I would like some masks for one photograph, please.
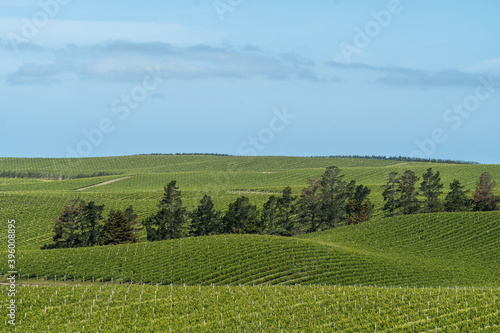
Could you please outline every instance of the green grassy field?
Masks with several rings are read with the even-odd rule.
[[[439,171],[446,188],[455,177],[471,190],[482,172],[489,171],[497,181],[500,177],[500,165],[437,164],[378,160],[328,158],[197,156],[143,156],[81,159],[0,159],[0,171],[33,172],[70,177],[106,172],[114,175],[61,180],[17,178],[0,178],[0,197],[1,211],[0,244],[7,244],[7,220],[16,219],[16,235],[18,282],[34,286],[18,286],[18,317],[16,330],[24,332],[88,331],[257,332],[277,331],[290,332],[372,332],[499,331],[500,261],[500,212],[420,214],[383,219],[379,211],[370,222],[291,238],[261,235],[222,235],[153,242],[146,242],[144,232],[140,236],[142,243],[77,249],[39,250],[40,246],[50,241],[53,224],[65,205],[78,198],[106,205],[106,209],[123,209],[132,204],[140,219],[154,212],[166,182],[177,180],[187,207],[194,208],[204,193],[211,194],[218,209],[223,209],[243,193],[260,207],[272,192],[277,192],[289,185],[297,195],[310,178],[319,178],[327,166],[339,166],[348,179],[354,179],[372,189],[370,198],[378,211],[383,204],[381,193],[389,172],[411,169],[419,176],[429,167]],[[0,275],[7,272],[7,249],[5,245],[0,251]],[[0,302],[0,312],[6,313],[6,302]],[[7,289],[2,288],[1,299],[7,300]],[[14,330],[5,323],[3,331]]]

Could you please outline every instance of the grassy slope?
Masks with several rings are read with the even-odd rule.
[[[498,259],[500,255],[500,216],[498,212],[488,213],[466,214],[445,213],[381,219],[362,225],[345,227],[295,238],[253,235],[224,235],[115,246],[44,251],[36,250],[24,251],[19,259],[18,269],[24,278],[36,276],[56,280],[95,280],[176,284],[293,284],[297,283],[334,284],[429,286],[500,286],[500,264]]]
[[[77,196],[105,204],[107,208],[125,208],[132,203],[141,218],[154,210],[164,184],[173,179],[178,180],[189,206],[193,208],[203,191],[208,191],[221,209],[239,195],[227,191],[237,189],[274,191],[289,185],[298,193],[308,178],[319,177],[326,166],[337,165],[343,169],[348,179],[353,178],[373,188],[372,201],[381,206],[380,189],[388,172],[412,169],[420,175],[428,166],[441,171],[445,185],[456,177],[470,189],[482,171],[489,171],[498,179],[500,166],[453,165],[383,161],[270,157],[248,158],[200,156],[132,156],[75,160],[35,159],[0,159],[0,170],[51,172],[70,175],[109,171],[123,174],[114,176],[58,181],[19,179],[0,179],[0,219],[17,219],[18,268],[23,276],[53,279],[55,284],[65,284],[60,280],[106,280],[178,284],[171,286],[80,286],[19,287],[19,328],[30,331],[76,331],[87,330],[124,331],[136,326],[139,331],[220,331],[225,329],[241,331],[279,330],[292,331],[323,331],[340,330],[347,332],[373,331],[376,322],[378,331],[403,332],[409,331],[463,330],[499,331],[500,213],[435,214],[398,217],[389,219],[375,218],[372,222],[294,238],[244,235],[226,235],[117,246],[48,251],[36,249],[49,240],[54,219],[65,205]],[[75,189],[122,177],[130,177],[114,183],[77,192]],[[260,204],[266,200],[266,194],[250,193],[251,201]],[[433,288],[368,287],[359,285],[429,286]],[[6,243],[5,223],[0,228],[0,244]],[[254,284],[288,284],[283,286],[249,286]],[[200,283],[231,286],[188,286]],[[1,299],[5,297],[7,290],[1,287]],[[0,269],[5,272],[4,261],[0,261]],[[459,289],[454,286],[476,286]],[[2,302],[0,312],[5,310]]]
[[[378,255],[383,255],[403,263],[422,268],[427,267],[441,276],[437,285],[446,285],[445,281],[453,280],[452,284],[499,285],[500,280],[498,276],[500,269],[500,212],[488,212],[486,213],[450,213],[422,214],[411,216],[403,216],[392,218],[382,218],[363,224],[300,236],[301,239],[307,239],[342,247],[355,249]]]

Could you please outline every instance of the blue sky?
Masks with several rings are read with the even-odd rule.
[[[498,41],[500,3],[496,1],[420,1],[412,0],[364,1],[330,0],[326,1],[198,0],[149,1],[145,2],[52,0],[0,0],[0,157],[83,157],[150,153],[209,152],[239,155],[396,155],[478,161],[482,163],[500,163],[500,154],[496,153],[500,115],[500,45]]]

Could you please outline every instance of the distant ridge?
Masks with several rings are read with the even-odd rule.
[[[442,159],[422,158],[402,156],[393,156],[371,155],[331,155],[327,156],[286,156],[289,157],[302,157],[325,158],[357,158],[362,159],[385,160],[403,161],[412,162],[424,162],[435,163],[458,164],[473,164],[477,165],[482,163],[471,161],[456,160],[446,159]],[[148,154],[136,154],[133,156],[148,155],[194,155],[217,156],[224,156],[228,157],[241,156],[239,155],[234,155],[218,153],[152,153]]]
[[[400,156],[390,156],[368,155],[332,155],[330,156],[312,156],[310,157],[323,158],[358,158],[363,159],[386,160],[404,161],[413,162],[424,162],[437,163],[458,164],[473,164],[477,165],[482,163],[471,161],[454,160],[446,159],[439,159],[423,158]]]

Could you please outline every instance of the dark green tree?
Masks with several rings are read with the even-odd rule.
[[[490,211],[498,209],[498,205],[500,201],[500,197],[493,194],[493,192],[496,185],[496,181],[492,178],[491,174],[487,172],[483,172],[481,175],[479,180],[476,184],[476,188],[473,196],[474,204],[474,211]]]
[[[171,181],[165,186],[164,187],[164,194],[160,202],[160,207],[165,207],[172,211],[179,208],[180,207],[182,207],[182,200],[181,191],[179,191],[179,187],[176,186],[176,181],[174,180],[175,181]]]
[[[355,224],[366,222],[371,218],[373,212],[374,206],[368,197],[371,191],[368,187],[362,185],[358,185],[355,190],[355,191],[349,200],[346,208],[347,218],[346,224],[350,225]]]
[[[321,217],[322,199],[323,195],[320,190],[321,186],[321,180],[310,179],[308,180],[309,186],[304,188],[301,193],[297,203],[297,212],[300,225],[305,232],[313,232],[318,231],[322,223]]]
[[[389,172],[387,182],[382,193],[385,203],[382,209],[387,217],[394,216],[397,214],[397,209],[399,206],[399,201],[400,201],[398,189],[400,180],[397,172]]]
[[[292,236],[296,220],[296,214],[294,202],[297,197],[291,194],[291,188],[288,186],[282,190],[282,195],[278,197],[273,195],[270,196],[268,200],[264,205],[261,214],[261,219],[264,226],[269,234],[284,236]]]
[[[208,195],[204,195],[196,209],[190,213],[191,223],[191,234],[194,236],[200,236],[209,235],[217,232],[220,227],[221,221],[221,216],[220,212],[215,210],[214,205],[210,196]]]
[[[262,233],[264,228],[258,216],[258,213],[256,205],[252,205],[247,197],[244,196],[237,198],[235,202],[229,204],[228,209],[222,220],[223,231],[224,233],[249,234]]]
[[[99,240],[99,235],[101,231],[103,217],[104,205],[98,206],[92,201],[85,205],[83,209],[83,218],[81,226],[82,228],[82,246],[93,246],[98,244]]]
[[[463,190],[464,186],[462,186],[458,180],[454,179],[452,183],[450,183],[450,192],[447,194],[444,205],[447,212],[463,212],[471,210],[471,199],[468,198],[466,194],[468,191]]]
[[[155,241],[169,239],[179,238],[187,234],[186,230],[187,214],[186,209],[182,202],[181,193],[176,186],[176,181],[171,181],[168,185],[164,187],[164,195],[159,204],[159,211],[155,214],[150,216],[143,221],[143,224],[146,228],[148,241]]]
[[[293,230],[295,226],[297,218],[296,211],[296,207],[294,203],[298,197],[293,195],[292,194],[292,189],[288,186],[283,189],[281,197],[278,197],[277,202],[276,224],[276,228],[273,233],[274,234],[286,236],[293,236]]]
[[[266,203],[264,203],[263,208],[261,214],[261,223],[269,233],[273,233],[276,228],[277,228],[276,223],[277,217],[278,203],[278,199],[275,195],[271,195]]]
[[[333,228],[343,224],[346,216],[346,208],[348,200],[353,194],[355,187],[355,181],[347,182],[343,180],[344,175],[341,174],[341,170],[337,166],[332,166],[327,168],[320,181],[322,198],[321,203],[321,224],[328,228]]]
[[[134,229],[135,230],[140,230],[136,227],[137,223],[137,218],[138,218],[137,214],[134,213],[132,205],[131,204],[124,212],[126,217],[130,224]]]
[[[112,245],[130,243],[136,243],[138,240],[135,234],[135,230],[134,226],[136,222],[135,219],[138,215],[133,214],[133,210],[130,206],[127,213],[120,210],[115,210],[111,209],[104,223],[100,239],[100,243],[103,245]]]
[[[399,195],[399,201],[400,213],[404,215],[409,214],[414,214],[419,212],[420,208],[420,204],[418,198],[417,199],[418,193],[416,186],[419,179],[412,170],[406,170],[403,174],[399,179],[399,183],[398,185],[397,192]]]
[[[53,243],[43,245],[40,249],[67,248],[82,246],[82,227],[85,203],[79,199],[75,199],[70,205],[66,206],[60,216],[55,220],[55,224],[53,230],[54,233],[53,237]]]
[[[442,193],[443,185],[441,182],[440,173],[438,170],[435,174],[432,169],[433,168],[428,168],[426,172],[422,175],[422,181],[420,185],[420,191],[422,195],[425,199],[422,204],[422,212],[426,213],[439,212],[444,210],[444,205],[440,202],[439,197]]]

